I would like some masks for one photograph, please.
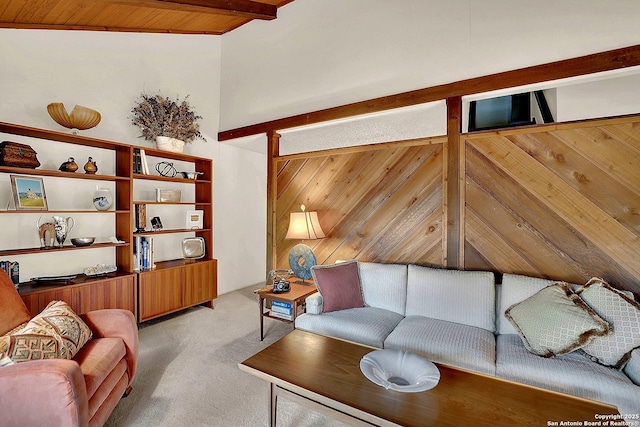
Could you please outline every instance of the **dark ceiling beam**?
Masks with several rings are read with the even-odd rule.
[[[248,0],[93,0],[100,2],[105,3],[161,9],[178,11],[204,13],[233,16],[253,19],[272,20],[277,17],[277,6]]]
[[[442,100],[452,97],[463,96],[537,83],[618,69],[640,65],[640,44],[629,47],[528,67],[416,90],[372,99],[316,111],[220,132],[218,136],[219,142],[259,134],[349,117]]]

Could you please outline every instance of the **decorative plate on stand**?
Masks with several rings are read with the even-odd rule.
[[[295,276],[303,280],[310,279],[312,276],[311,269],[317,262],[315,255],[310,247],[304,244],[296,244],[289,253],[289,265],[291,270],[293,270]]]

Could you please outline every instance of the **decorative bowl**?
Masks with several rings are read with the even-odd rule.
[[[202,172],[180,172],[183,178],[187,179],[191,179],[196,180],[198,176],[202,174]]]
[[[70,115],[68,114],[63,103],[52,103],[47,106],[47,110],[52,119],[62,126],[71,129],[85,130],[97,126],[101,120],[101,116],[99,112],[79,105],[75,105]]]
[[[416,354],[402,350],[384,349],[374,351],[367,354],[361,359],[360,366],[361,372],[372,382],[387,389],[409,393],[425,391],[434,387],[439,383],[440,373],[437,367],[430,361]]]
[[[93,244],[95,240],[95,237],[79,237],[77,238],[70,238],[71,242],[74,246],[79,247],[89,246]]]

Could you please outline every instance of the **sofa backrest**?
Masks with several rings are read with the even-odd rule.
[[[505,316],[504,313],[509,307],[528,298],[547,286],[554,283],[556,281],[505,273],[502,279],[502,284],[498,286],[498,292],[499,294],[497,308],[497,330],[499,334],[516,334],[516,331]]]
[[[19,295],[13,283],[9,277],[4,271],[0,270],[0,336],[5,334],[23,323],[27,322],[32,318],[29,311]]]
[[[439,269],[421,266],[408,265],[406,316],[417,315],[464,324],[481,328],[495,333],[495,278],[493,273],[484,271],[463,271]]]
[[[405,316],[405,305],[407,294],[407,265],[395,264],[387,264],[360,262],[360,274],[363,298],[366,305],[392,311]]]

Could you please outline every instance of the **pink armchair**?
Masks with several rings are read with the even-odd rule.
[[[93,332],[93,336],[72,360],[60,359],[36,360],[0,367],[0,425],[5,426],[102,426],[121,398],[129,393],[135,375],[138,357],[138,331],[134,315],[128,310],[111,309],[93,311],[80,316]],[[0,271],[0,337],[28,320],[31,316],[7,275]]]

